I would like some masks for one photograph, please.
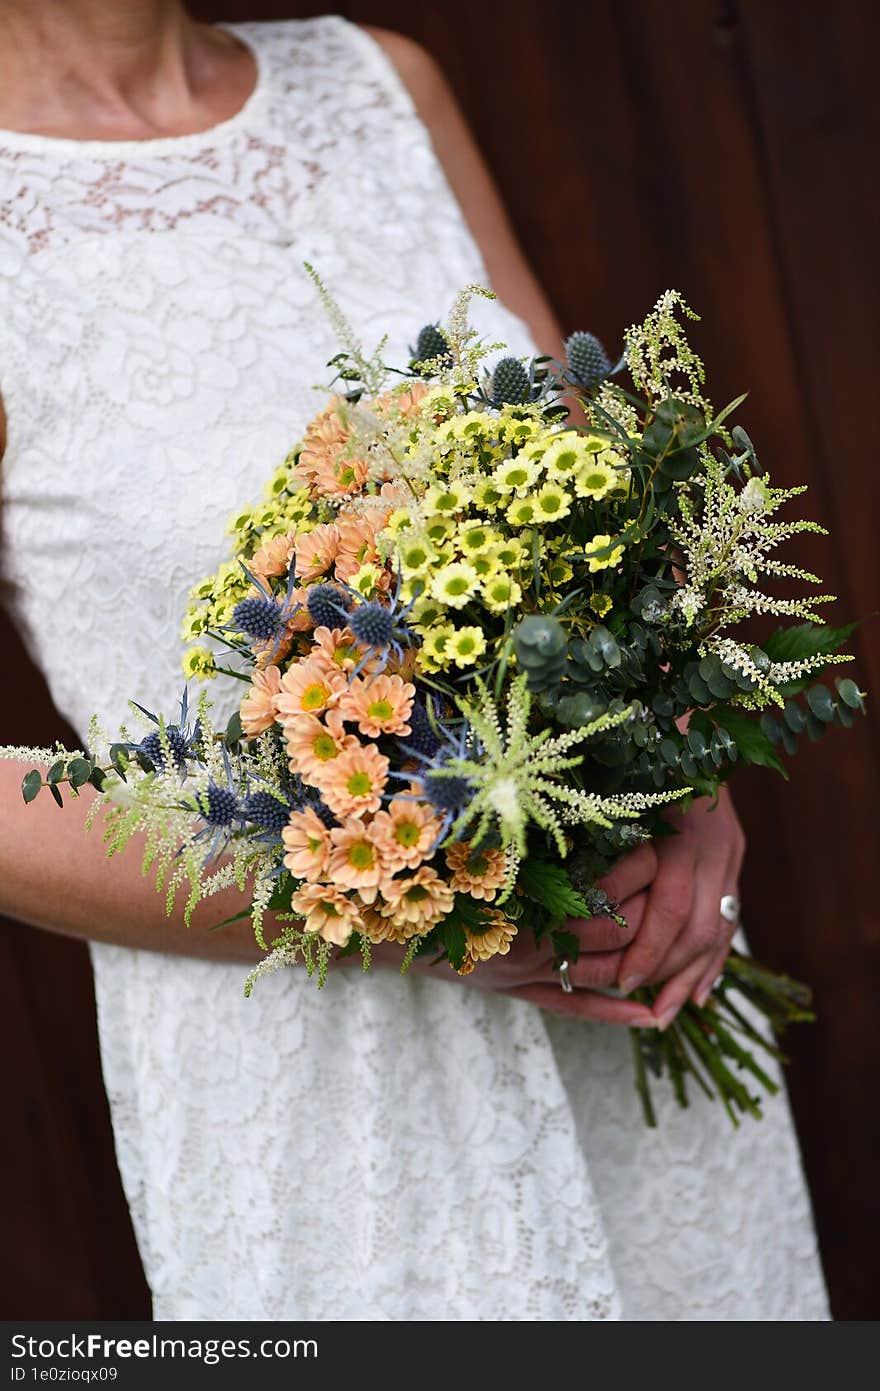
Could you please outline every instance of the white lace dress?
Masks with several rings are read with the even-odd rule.
[[[158,1318],[476,1319],[824,1319],[828,1312],[800,1164],[785,1097],[768,1103],[766,1119],[734,1133],[717,1105],[663,1106],[659,1131],[644,1129],[634,1092],[626,1032],[556,1019],[529,1006],[442,981],[340,972],[321,994],[298,972],[269,977],[244,1001],[241,968],[106,946],[93,946],[101,1045],[121,1171]],[[312,389],[337,346],[301,263],[314,261],[369,345],[390,328],[389,357],[401,356],[423,323],[446,315],[456,289],[487,274],[409,97],[381,49],[358,27],[336,16],[233,29],[258,57],[259,85],[239,115],[203,134],[131,143],[78,142],[0,132],[0,380],[10,428],[3,480],[4,570],[14,586],[14,615],[60,709],[83,736],[94,709],[109,728],[125,716],[128,696],[171,711],[180,693],[178,628],[189,586],[225,556],[224,524],[235,506],[253,497],[322,400]],[[534,348],[524,324],[498,304],[478,308],[478,325],[522,353]]]

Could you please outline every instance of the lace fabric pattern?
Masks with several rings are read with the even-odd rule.
[[[803,1175],[785,1098],[768,1103],[766,1120],[733,1136],[719,1106],[662,1104],[660,1131],[643,1130],[625,1034],[563,1020],[455,982],[340,971],[321,994],[296,971],[265,979],[245,1002],[241,968],[93,945],[103,1065],[122,1176],[159,1319],[825,1319],[827,1309]],[[171,710],[180,688],[178,626],[190,585],[219,562],[227,516],[258,490],[320,404],[321,366],[338,348],[302,262],[313,261],[368,346],[389,331],[388,360],[399,360],[422,323],[444,316],[462,284],[487,280],[484,264],[404,86],[375,40],[337,15],[308,20],[229,26],[258,56],[258,88],[238,116],[203,134],[147,142],[74,142],[0,132],[0,385],[8,414],[9,444],[2,470],[3,563],[16,621],[60,708],[83,736],[93,709],[111,729],[125,716],[128,696]],[[535,349],[525,324],[498,302],[475,304],[480,330],[525,354]],[[233,690],[217,701],[222,715],[237,698]]]

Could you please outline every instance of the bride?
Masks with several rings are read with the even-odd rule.
[[[467,978],[338,970],[322,993],[295,971],[267,979],[252,1002],[242,999],[243,963],[255,959],[248,924],[208,931],[243,902],[235,890],[199,909],[190,930],[168,919],[133,850],[107,865],[99,836],[83,834],[86,796],[60,816],[43,799],[26,809],[18,789],[25,766],[0,763],[0,913],[91,941],[103,1063],[121,1171],[158,1319],[824,1319],[828,1314],[804,1182],[785,1097],[767,1103],[765,1120],[734,1133],[719,1106],[662,1107],[658,1131],[645,1130],[632,1086],[626,1025],[662,1028],[689,997],[702,1000],[719,971],[733,930],[718,907],[736,888],[744,841],[729,799],[674,816],[679,834],[628,855],[606,881],[630,923],[625,934],[608,920],[575,924],[584,948],[567,995],[546,959],[524,944]],[[490,178],[434,60],[410,39],[331,16],[269,24],[197,25],[175,0],[4,0],[0,6],[0,380],[6,420],[2,484],[3,565],[16,621],[61,710],[83,738],[92,710],[113,729],[134,693],[170,710],[180,693],[178,627],[190,586],[223,558],[226,517],[258,489],[316,410],[315,371],[337,348],[302,262],[313,261],[368,344],[390,327],[389,357],[402,357],[423,324],[443,317],[466,282],[492,283],[500,298],[475,310],[476,326],[521,354],[562,352],[560,329],[516,243]],[[602,990],[663,982],[654,1012]]]

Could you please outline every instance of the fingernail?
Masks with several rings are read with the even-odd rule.
[[[708,986],[694,992],[693,997],[694,1002],[698,1008],[703,1008],[712,990],[712,986]]]
[[[678,1006],[674,1006],[668,1008],[657,1017],[657,1026],[660,1031],[665,1031],[671,1024],[677,1015],[678,1011]]]
[[[658,1020],[653,1016],[648,1016],[631,1021],[631,1027],[642,1028],[659,1028]]]
[[[643,975],[635,975],[624,978],[619,985],[619,989],[624,996],[628,995],[642,984],[645,979]]]

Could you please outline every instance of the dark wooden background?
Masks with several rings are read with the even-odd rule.
[[[877,535],[880,504],[876,418],[880,308],[875,268],[880,239],[876,196],[878,5],[868,0],[624,0],[546,0],[541,4],[366,0],[336,7],[350,18],[407,32],[431,48],[446,69],[501,186],[519,235],[565,327],[590,327],[616,348],[622,327],[642,315],[663,287],[678,286],[704,318],[697,332],[718,401],[748,388],[751,397],[742,417],[779,483],[809,482],[808,509],[831,529],[831,537],[798,546],[801,563],[826,573],[841,601],[828,616],[868,615],[878,607]],[[842,1320],[878,1317],[880,977],[880,874],[878,868],[880,726],[864,720],[850,735],[834,734],[799,756],[793,785],[748,773],[738,795],[750,840],[744,895],[752,944],[767,960],[814,982],[820,1020],[791,1040],[790,1086],[812,1191],[835,1315]],[[0,964],[6,1001],[0,1020],[0,1047],[5,1061],[3,1233],[14,1260],[0,1286],[4,1317],[132,1317],[150,1307],[118,1182],[100,1077],[88,960],[81,946],[6,923],[0,938]],[[42,742],[63,729],[34,674],[23,674],[12,634],[1,634],[9,664],[0,713],[3,740]],[[205,3],[194,6],[202,17],[222,19],[298,16],[315,10],[292,4]],[[862,687],[880,693],[880,624],[869,620],[854,641]],[[748,1146],[747,1128],[730,1144]]]

